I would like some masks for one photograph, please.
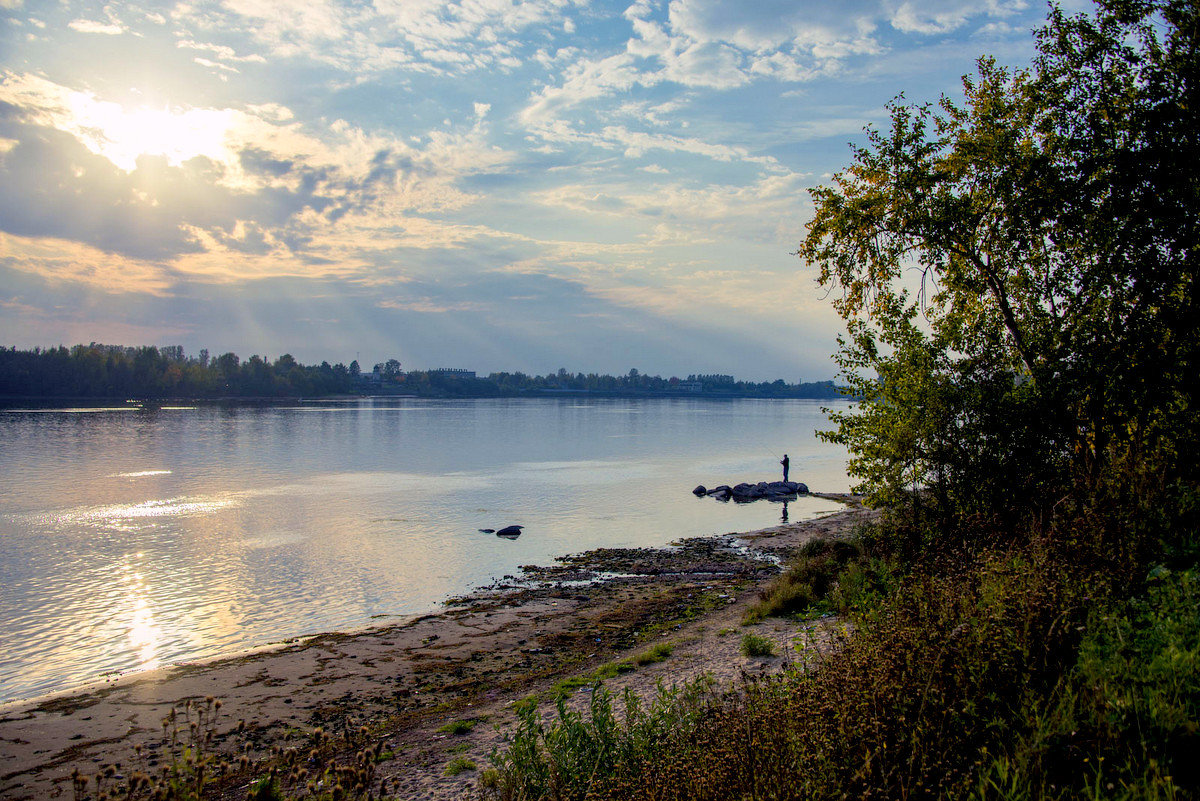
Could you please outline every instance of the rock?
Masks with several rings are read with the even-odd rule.
[[[707,490],[704,485],[699,485],[693,490],[693,494],[697,496],[703,496],[707,494]]]
[[[512,539],[514,539],[520,536],[523,528],[523,525],[509,525],[495,532],[497,536]]]
[[[495,529],[489,528],[481,528],[477,530],[482,533],[495,533]]]
[[[797,495],[809,493],[807,486],[799,482],[783,481],[761,481],[754,484],[743,482],[733,486],[723,485],[706,491],[702,484],[693,491],[697,495],[706,494],[721,501],[733,500],[740,503],[764,498],[774,501],[785,501]]]

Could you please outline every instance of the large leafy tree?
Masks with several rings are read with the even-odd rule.
[[[921,497],[942,515],[1043,516],[1063,497],[1096,492],[1119,474],[1124,481],[1194,479],[1197,420],[1197,264],[1200,257],[1200,6],[1193,2],[1102,0],[1095,14],[1068,16],[1056,8],[1037,37],[1039,56],[1029,69],[1010,70],[981,58],[976,75],[964,79],[962,100],[921,106],[892,103],[890,130],[869,130],[867,146],[854,150],[852,165],[812,193],[817,210],[798,254],[816,266],[848,328],[839,357],[844,374],[864,401],[856,412],[840,415],[831,437],[851,448],[851,468],[876,503]]]

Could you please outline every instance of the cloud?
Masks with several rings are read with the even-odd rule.
[[[507,0],[377,0],[371,4],[347,4],[326,0],[298,3],[288,0],[210,0],[176,8],[175,18],[191,26],[202,23],[245,32],[267,47],[277,57],[306,59],[357,74],[399,69],[440,73],[460,73],[489,68],[512,69],[523,63],[514,53],[512,38],[532,28],[567,27],[566,11],[583,0],[529,0],[517,3]]]
[[[233,67],[201,57],[194,57],[193,62],[201,66],[236,74],[240,71]]]
[[[686,35],[673,35],[656,23],[627,13],[634,35],[626,44],[626,51],[635,58],[656,60],[661,69],[642,81],[647,84],[669,81],[683,86],[728,89],[743,85],[751,80],[742,68],[743,56],[738,50],[718,40],[700,39]]]
[[[78,32],[91,34],[118,35],[128,32],[126,28],[119,24],[113,23],[103,23],[95,21],[82,19],[78,19],[69,23],[68,27]]]
[[[347,33],[347,24],[353,24],[354,13],[329,0],[309,0],[303,3],[296,3],[289,0],[225,0],[222,4],[225,10],[243,18],[254,21],[258,38],[272,42],[289,50],[297,45],[332,41],[344,38]]]
[[[603,108],[602,103],[621,96],[621,108],[632,102],[622,97],[636,90],[671,86],[694,90],[730,91],[767,79],[791,83],[808,82],[842,73],[849,59],[878,58],[895,45],[885,40],[883,25],[904,34],[949,34],[974,17],[1003,18],[1025,9],[1027,0],[989,0],[982,4],[965,0],[932,0],[920,3],[885,0],[860,0],[839,4],[796,3],[792,0],[761,0],[752,4],[737,0],[669,0],[664,17],[649,0],[637,0],[622,14],[630,27],[623,51],[592,54],[577,59],[562,70],[562,79],[535,92],[518,117],[532,133],[549,141],[605,144],[606,139],[578,134],[578,126],[567,117],[584,107]],[[657,125],[662,118],[647,116],[645,120]],[[545,50],[539,56],[549,65]]]
[[[318,135],[305,129],[286,107],[271,104],[237,109],[132,110],[33,76],[4,73],[0,82],[0,101],[8,109],[0,117],[0,138],[13,142],[0,164],[0,178],[10,190],[0,197],[0,229],[24,236],[72,240],[135,259],[185,260],[188,272],[221,273],[212,266],[224,258],[247,275],[344,274],[362,268],[362,259],[325,251],[320,243],[344,226],[387,226],[402,223],[406,215],[439,213],[468,206],[477,197],[457,187],[464,178],[501,169],[512,156],[488,142],[484,103],[479,105],[469,128],[430,131],[421,147],[336,120]]]
[[[201,42],[188,39],[181,39],[176,42],[177,48],[194,50],[211,54],[216,61],[210,59],[198,57],[193,60],[206,66],[213,66],[236,72],[236,68],[231,67],[225,62],[242,63],[266,63],[266,59],[261,54],[252,54],[244,56],[239,56],[234,48],[228,46]]]
[[[528,126],[535,129],[553,128],[561,113],[590,100],[606,97],[614,93],[627,90],[639,83],[644,85],[654,82],[652,78],[645,77],[635,68],[633,57],[625,52],[598,59],[582,59],[566,68],[561,85],[544,87],[520,113],[520,120]]]
[[[1010,16],[1028,7],[1026,0],[990,0],[982,4],[960,0],[922,0],[919,4],[907,0],[891,7],[889,23],[899,31],[927,35],[944,34],[962,27],[970,18],[981,15],[1000,18]]]
[[[662,134],[632,131],[623,126],[607,126],[600,132],[600,139],[624,147],[626,157],[635,158],[650,150],[687,153],[726,162],[735,160],[767,166],[775,166],[778,162],[771,156],[754,156],[744,147],[709,143],[698,139]]]
[[[390,298],[379,301],[377,305],[381,308],[410,311],[425,314],[444,314],[450,312],[472,312],[485,310],[487,306],[480,302],[467,302],[463,301],[443,302],[426,296],[406,299],[400,299]]]
[[[783,252],[794,247],[800,235],[801,221],[808,204],[806,189],[812,177],[806,174],[790,172],[766,176],[745,184],[716,184],[694,188],[678,182],[647,187],[643,183],[571,184],[548,189],[534,197],[546,207],[570,209],[580,213],[628,218],[653,226],[654,235],[661,243],[667,230],[678,231],[691,242],[698,235],[708,239],[717,235],[777,245]]]
[[[748,52],[764,52],[794,45],[816,52],[840,49],[869,37],[875,27],[871,4],[854,3],[838,4],[799,4],[786,0],[764,0],[751,4],[740,3],[735,0],[672,0],[669,7],[670,25],[677,34],[698,41],[721,41]]]
[[[518,119],[535,136],[547,142],[585,144],[611,149],[623,147],[631,157],[652,149],[685,152],[725,161],[733,159],[766,164],[772,159],[754,155],[742,146],[709,142],[676,134],[654,135],[617,125],[590,131],[570,117],[587,108],[603,115],[607,104],[617,98],[616,114],[636,114],[641,123],[661,126],[694,98],[670,95],[680,90],[728,92],[765,79],[793,82],[808,81],[835,73],[846,58],[879,54],[884,48],[873,35],[883,11],[877,4],[866,4],[859,10],[816,4],[797,5],[789,0],[771,0],[750,4],[734,0],[670,0],[665,19],[656,18],[657,10],[651,3],[638,0],[623,13],[631,29],[622,52],[582,56],[562,70],[562,79],[533,93]],[[638,90],[654,90],[668,98],[656,104],[627,97]]]
[[[0,266],[39,276],[52,284],[78,284],[106,294],[145,294],[163,297],[169,293],[175,279],[166,268],[151,261],[127,258],[75,241],[45,237],[32,237],[14,236],[0,232]]]

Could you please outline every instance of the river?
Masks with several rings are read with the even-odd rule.
[[[28,698],[116,674],[237,651],[309,633],[364,628],[396,616],[432,611],[443,600],[517,571],[519,566],[597,547],[660,546],[680,537],[751,530],[829,512],[838,505],[811,497],[789,503],[725,504],[690,494],[693,486],[775,479],[785,450],[791,457],[791,477],[818,491],[846,491],[845,451],[816,439],[815,430],[827,427],[822,402],[765,400],[608,400],[571,398],[507,400],[370,399],[264,406],[190,406],[1,410],[0,424],[0,701]],[[509,541],[478,530],[524,524],[523,536]]]

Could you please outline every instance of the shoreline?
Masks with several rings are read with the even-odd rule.
[[[94,772],[106,765],[158,772],[163,720],[174,706],[216,697],[224,704],[217,727],[218,751],[240,743],[257,759],[293,735],[319,729],[344,732],[348,748],[354,731],[385,745],[393,757],[378,766],[378,775],[403,782],[399,798],[458,798],[475,775],[443,776],[448,753],[466,754],[482,768],[491,749],[500,745],[500,729],[513,719],[512,703],[531,696],[544,696],[556,683],[592,674],[599,665],[630,657],[654,643],[669,642],[677,653],[659,664],[636,668],[610,682],[653,692],[654,681],[680,682],[703,671],[729,680],[752,665],[736,652],[741,612],[778,571],[776,564],[807,538],[845,535],[873,514],[844,494],[812,494],[852,505],[818,519],[747,532],[686,540],[663,548],[605,549],[561,557],[552,566],[525,566],[518,577],[506,577],[449,602],[442,610],[356,631],[316,634],[197,662],[165,666],[38,697],[0,704],[0,738],[6,757],[0,764],[0,798],[26,799],[69,795],[71,771]],[[821,639],[826,622],[767,621],[754,627],[774,630],[787,660],[797,637]],[[465,736],[437,734],[438,727],[459,718],[488,723]],[[751,660],[759,668],[773,663]]]
[[[379,630],[394,628],[424,617],[442,614],[453,608],[456,600],[472,600],[477,596],[503,588],[510,582],[509,589],[525,588],[533,579],[505,576],[487,585],[476,587],[458,595],[448,594],[443,601],[425,611],[378,615],[379,621],[359,625],[294,635],[256,645],[248,645],[169,662],[150,668],[102,673],[79,683],[26,697],[0,700],[0,721],[10,713],[25,708],[54,702],[60,699],[111,691],[142,680],[160,680],[176,669],[205,668],[214,663],[234,660],[303,645],[306,641],[323,636],[353,636],[368,635]],[[807,496],[849,504],[857,503],[856,496],[850,493],[808,492]],[[693,538],[700,539],[749,537],[772,527],[742,533],[730,532],[723,535],[709,535]],[[670,543],[659,546],[642,546],[636,550],[663,550],[671,547]],[[834,512],[818,513],[818,517],[796,523],[810,522],[845,510],[839,509]],[[602,576],[588,580],[598,583],[607,579]],[[557,559],[568,560],[573,556],[568,554]]]

